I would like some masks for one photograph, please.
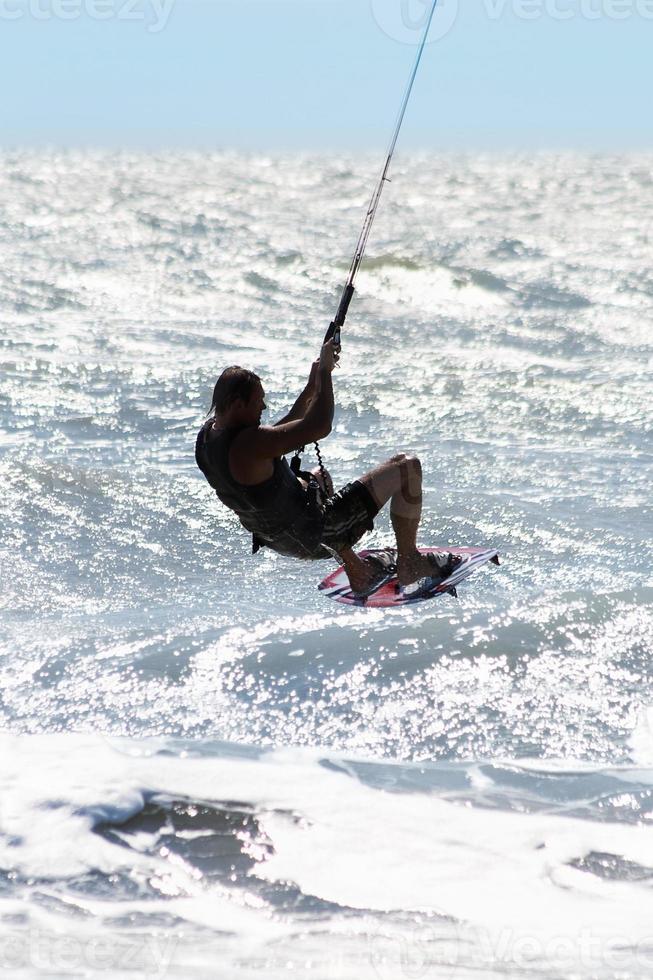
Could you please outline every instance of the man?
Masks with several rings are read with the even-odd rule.
[[[338,350],[331,340],[323,346],[318,361],[313,364],[309,381],[289,413],[274,426],[260,425],[266,397],[258,376],[237,366],[226,369],[215,384],[211,413],[197,436],[196,462],[222,502],[236,513],[244,527],[254,534],[254,551],[263,545],[283,554],[308,560],[336,556],[345,567],[353,593],[365,597],[396,574],[399,582],[413,596],[449,575],[461,560],[447,553],[424,556],[418,552],[416,541],[422,506],[422,472],[418,458],[399,454],[334,494],[329,474],[317,468],[310,473],[295,473],[283,457],[308,444],[325,438],[331,433],[334,411],[332,372],[338,361]],[[388,501],[397,550],[363,561],[352,548],[373,525],[373,519]]]

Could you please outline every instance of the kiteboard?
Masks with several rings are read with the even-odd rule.
[[[419,549],[422,554],[445,551],[462,557],[463,561],[448,578],[435,583],[431,589],[415,597],[403,592],[396,577],[387,582],[366,598],[360,598],[352,593],[344,568],[340,568],[325,578],[318,587],[327,597],[342,604],[370,608],[380,608],[397,607],[431,599],[444,594],[455,592],[456,586],[487,562],[499,565],[499,554],[498,550],[466,547],[448,547],[446,548],[423,548]],[[358,553],[361,558],[376,554],[374,550],[364,550]]]

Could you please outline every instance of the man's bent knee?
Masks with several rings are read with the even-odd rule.
[[[390,459],[389,462],[405,470],[407,468],[421,475],[422,470],[421,463],[418,457],[413,455],[408,455],[404,453],[400,453]]]

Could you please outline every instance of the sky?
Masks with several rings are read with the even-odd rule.
[[[32,145],[226,149],[261,151],[375,150],[387,143],[431,0],[0,0],[0,147]],[[405,148],[447,150],[563,148],[611,150],[652,149],[650,94],[653,89],[653,0],[441,0],[401,137]]]

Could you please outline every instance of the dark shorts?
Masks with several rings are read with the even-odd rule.
[[[367,488],[357,480],[345,486],[327,500],[322,511],[319,505],[318,483],[313,474],[299,473],[308,488],[308,494],[315,502],[315,506],[307,520],[299,521],[272,540],[265,540],[254,534],[254,553],[263,545],[283,555],[308,560],[333,558],[332,551],[339,552],[344,549],[353,547],[366,532],[374,529],[373,519],[380,510]]]
[[[336,551],[353,547],[367,531],[374,530],[373,518],[379,513],[379,508],[365,485],[357,480],[345,486],[327,500],[324,509],[324,525],[321,543]]]

